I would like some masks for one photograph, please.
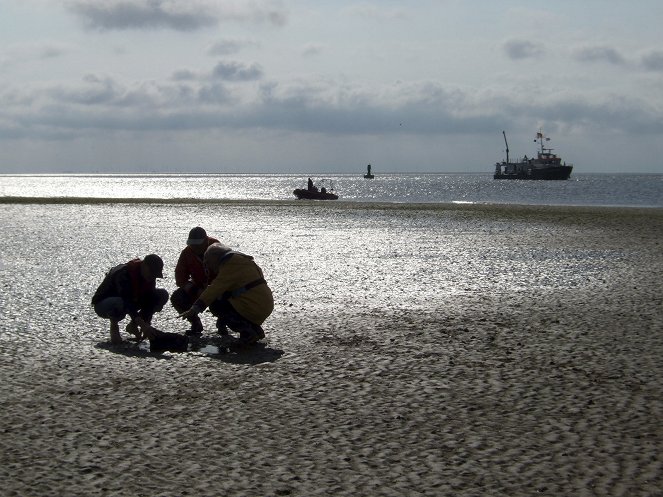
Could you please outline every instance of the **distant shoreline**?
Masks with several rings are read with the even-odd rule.
[[[524,213],[530,215],[538,213],[562,213],[566,211],[575,213],[598,214],[622,212],[632,214],[663,215],[663,206],[611,206],[589,205],[558,205],[446,202],[414,203],[392,202],[352,201],[341,200],[332,202],[309,201],[292,199],[285,200],[263,199],[211,199],[189,198],[140,198],[72,197],[35,197],[5,196],[0,198],[0,205],[102,205],[106,204],[203,205],[263,205],[289,207],[296,206],[330,209],[368,209],[391,210],[444,210],[491,213],[502,215]]]
[[[269,172],[225,172],[175,171],[166,172],[148,171],[120,172],[30,172],[22,173],[16,172],[0,173],[0,177],[85,177],[152,177],[211,176],[245,176],[249,177],[258,176],[262,177],[271,176],[305,177],[309,176],[322,177],[336,176],[358,178],[364,177],[365,170],[344,172],[336,171]],[[493,169],[489,169],[477,171],[373,171],[375,177],[398,175],[402,176],[437,175],[477,175],[493,177]],[[663,176],[663,172],[642,171],[616,172],[596,172],[587,171],[573,173],[569,181],[576,177],[603,175],[608,176]]]

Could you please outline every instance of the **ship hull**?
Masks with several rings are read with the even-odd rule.
[[[508,172],[496,172],[494,175],[494,179],[514,179],[537,180],[568,180],[572,172],[573,166],[565,165],[538,167],[530,167],[526,164],[517,164],[515,168]],[[507,168],[508,170],[512,168]]]
[[[328,192],[313,191],[304,189],[296,189],[292,192],[298,199],[319,200],[336,200],[339,198],[336,194]]]

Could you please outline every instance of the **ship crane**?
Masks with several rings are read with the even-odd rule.
[[[503,134],[506,147],[506,162],[508,165],[509,161],[509,149],[507,140],[506,135],[504,130],[503,129]]]

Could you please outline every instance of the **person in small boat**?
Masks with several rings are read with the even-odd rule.
[[[195,227],[190,230],[185,247],[181,252],[175,268],[175,283],[178,288],[172,293],[170,301],[177,312],[181,313],[189,309],[208,285],[208,280],[203,263],[203,256],[209,246],[220,241],[215,238],[209,237],[203,227]],[[202,334],[203,326],[199,316],[195,316],[189,319],[192,328],[185,333],[189,336],[198,336]]]
[[[220,243],[214,243],[205,251],[204,264],[210,278],[210,283],[190,309],[180,314],[182,318],[189,319],[199,314],[209,307],[210,312],[217,317],[217,326],[219,334],[226,334],[228,329],[240,334],[238,343],[242,345],[253,344],[265,336],[261,325],[272,312],[274,307],[273,295],[264,278],[262,270],[254,261],[252,256],[233,251],[228,247]]]
[[[143,337],[150,338],[157,333],[151,325],[153,314],[161,311],[168,300],[168,292],[164,289],[156,288],[156,278],[163,278],[163,261],[157,254],[149,254],[142,259],[138,258],[116,266],[110,269],[97,289],[91,300],[95,313],[102,318],[110,320],[110,334],[111,342],[115,344],[122,342],[118,324],[129,314],[130,320],[126,327],[127,332],[136,336],[139,340]]]
[[[311,178],[308,178],[308,191],[315,192],[319,191],[318,190],[318,188],[314,186],[313,182]]]

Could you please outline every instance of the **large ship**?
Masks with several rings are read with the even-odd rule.
[[[509,151],[508,144],[505,132],[503,131],[504,140],[506,145],[506,161],[496,163],[495,168],[494,179],[521,179],[544,180],[565,180],[569,178],[573,168],[573,164],[567,164],[560,159],[556,154],[552,153],[553,149],[544,147],[544,142],[551,140],[540,131],[536,135],[535,142],[539,142],[540,148],[536,158],[529,158],[526,156],[516,162],[509,162]]]

